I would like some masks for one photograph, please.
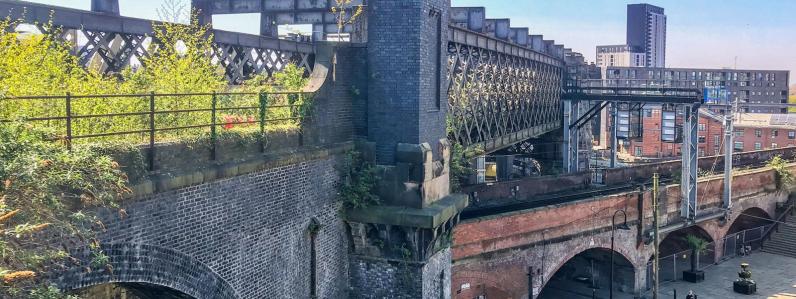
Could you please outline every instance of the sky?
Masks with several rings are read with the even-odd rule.
[[[648,0],[647,3],[663,7],[667,16],[667,67],[678,67],[722,68],[791,70],[790,84],[796,84],[796,10],[796,0]],[[487,18],[510,18],[513,27],[529,27],[532,34],[540,34],[578,52],[582,52],[588,61],[594,61],[596,45],[625,44],[626,4],[640,2],[620,0],[451,0],[453,6],[486,6]],[[219,29],[257,34],[259,30],[259,16],[255,14],[214,16],[214,26]],[[156,10],[164,0],[120,0],[121,15],[152,19],[157,17]],[[84,9],[90,9],[90,0],[28,0],[34,2]]]

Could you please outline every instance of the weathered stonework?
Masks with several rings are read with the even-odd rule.
[[[103,218],[108,231],[100,236],[115,270],[113,275],[96,270],[89,274],[80,267],[74,268],[61,282],[64,287],[70,289],[108,282],[147,282],[171,287],[198,298],[308,298],[311,286],[310,273],[314,266],[317,277],[316,289],[319,298],[347,298],[347,257],[348,240],[345,226],[339,216],[340,203],[336,195],[338,179],[334,155],[324,158],[270,169],[161,193],[127,202],[123,206],[127,215],[122,217],[117,213],[104,213]],[[313,218],[321,225],[316,238],[316,264],[311,266],[311,245],[308,227]]]

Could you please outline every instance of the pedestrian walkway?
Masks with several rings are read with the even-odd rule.
[[[705,270],[706,278],[704,282],[694,284],[683,281],[669,283],[661,285],[660,299],[673,298],[674,290],[677,290],[678,298],[684,298],[689,290],[694,290],[699,299],[745,298],[750,299],[796,299],[796,258],[787,257],[763,252],[756,252],[749,256],[735,258],[713,266]],[[738,278],[737,274],[741,269],[739,265],[743,262],[749,263],[754,279],[757,283],[757,295],[745,295],[734,293],[732,289],[732,282]]]

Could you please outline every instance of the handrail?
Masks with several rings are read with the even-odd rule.
[[[91,95],[75,95],[68,93],[64,95],[52,95],[0,97],[0,103],[7,99],[7,105],[26,100],[44,102],[50,112],[32,111],[34,115],[21,115],[15,120],[42,123],[60,132],[47,139],[54,141],[63,141],[71,151],[73,141],[119,136],[127,138],[131,135],[149,136],[147,149],[148,167],[150,171],[155,169],[156,142],[158,133],[192,129],[209,129],[210,136],[211,160],[216,160],[216,151],[219,128],[230,129],[236,125],[259,125],[260,150],[264,151],[267,144],[266,125],[277,122],[292,121],[302,122],[313,117],[305,114],[303,110],[308,107],[310,103],[292,103],[289,99],[316,93],[305,91],[277,91],[271,92],[166,93]],[[76,99],[87,99],[86,104],[93,104],[108,98],[128,99],[139,105],[135,111],[117,110],[126,108],[111,107],[112,111],[103,111],[99,113],[81,113],[74,110]],[[87,127],[83,124],[97,120],[132,116],[135,121],[132,125],[128,123],[124,128],[113,128],[105,126]],[[171,101],[175,98],[184,98],[191,101],[189,107],[160,107],[156,105],[161,98]],[[269,106],[269,97],[275,95],[288,97],[288,104],[277,103]],[[247,114],[246,119],[236,114],[234,119],[229,119],[218,112],[243,112]],[[269,117],[268,113],[275,109],[285,109],[287,115],[274,115]],[[219,97],[231,96],[231,103],[219,104]],[[245,102],[233,103],[241,99],[233,96],[250,96]],[[301,130],[298,131],[299,147],[303,143]],[[0,123],[11,123],[15,119],[0,119]],[[200,104],[194,97],[200,97],[205,100]],[[161,124],[162,120],[174,122]],[[198,112],[205,115],[190,114]],[[58,121],[54,125],[49,121]]]
[[[785,218],[790,215],[793,210],[794,206],[794,202],[792,197],[788,197],[790,198],[785,202],[786,207],[782,214],[778,216],[776,220],[774,221],[773,225],[763,232],[763,240],[770,240],[771,234],[773,232],[778,232],[779,224],[784,222]]]

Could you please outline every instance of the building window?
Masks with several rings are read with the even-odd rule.
[[[736,131],[735,129],[734,135],[735,133],[735,137],[743,137],[744,135],[744,130],[742,129],[737,129]]]
[[[643,154],[643,148],[640,146],[636,146],[635,149],[635,153],[634,153],[636,157],[641,157]]]
[[[652,117],[652,110],[650,109],[645,109],[645,114],[647,118]]]
[[[778,147],[777,143],[772,143],[771,146],[772,149],[777,149]]]
[[[796,139],[796,131],[789,131],[788,134],[788,139]]]
[[[756,129],[755,132],[755,136],[759,138],[760,137],[762,137],[762,130],[760,129]]]
[[[771,137],[774,138],[778,136],[778,130],[774,129],[771,132]]]
[[[734,143],[734,149],[737,151],[742,151],[744,149],[744,145],[743,142],[739,141],[738,141]]]
[[[704,136],[698,136],[698,142],[701,143],[706,143],[706,137]]]
[[[754,145],[754,149],[757,150],[761,150],[762,148],[762,144],[760,142],[756,142]]]
[[[701,131],[705,131],[706,129],[706,125],[702,123],[698,124],[698,130]]]
[[[713,137],[714,142],[714,146],[717,147],[719,146],[720,142],[720,135],[714,135],[714,139]]]

